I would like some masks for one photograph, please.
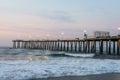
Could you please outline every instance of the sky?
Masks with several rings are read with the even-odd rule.
[[[46,39],[67,39],[82,38],[84,30],[86,30],[88,35],[89,36],[93,36],[93,32],[96,31],[108,31],[112,34],[110,35],[117,35],[119,32],[118,28],[120,27],[120,0],[0,0],[0,46],[12,46],[12,40],[21,39],[27,40],[32,39],[41,39],[39,40]],[[63,34],[60,33],[65,33]]]

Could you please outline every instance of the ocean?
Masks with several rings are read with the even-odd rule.
[[[77,57],[59,56],[54,56],[50,54],[57,53],[64,53],[66,52],[50,51],[46,50],[42,50],[22,49],[2,48],[0,48],[0,80],[28,80],[34,78],[43,78],[54,77],[71,76],[76,76],[93,75],[107,73],[120,73],[120,60],[118,59],[110,59],[92,58],[85,58]]]

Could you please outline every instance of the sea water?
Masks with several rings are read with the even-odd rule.
[[[0,80],[24,80],[29,79],[27,80],[34,78],[44,78],[53,77],[70,76],[80,76],[97,74],[108,73],[119,73],[120,71],[120,61],[118,58],[117,60],[109,59],[84,58],[77,57],[59,56],[50,56],[52,55],[49,55],[53,53],[53,51],[41,50],[22,49],[16,49],[4,48],[0,48]],[[54,53],[59,53],[61,52],[55,51]]]

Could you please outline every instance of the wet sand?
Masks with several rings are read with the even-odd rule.
[[[28,79],[31,80],[120,80],[120,74],[116,73],[112,74],[114,73],[109,74],[111,73],[107,74],[104,74],[96,75],[82,76],[69,76],[63,77],[59,77],[51,78],[53,77],[49,78],[45,78],[33,79]]]

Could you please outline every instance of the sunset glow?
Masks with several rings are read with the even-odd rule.
[[[94,0],[0,0],[0,38],[1,36],[0,42],[0,46],[11,46],[11,41],[14,39],[46,39],[46,37],[49,37],[49,39],[58,39],[61,32],[63,32],[64,38],[75,38],[77,37],[82,38],[84,29],[86,29],[87,32],[90,36],[94,34],[92,33],[97,30],[103,31],[107,31],[111,32],[111,35],[117,35],[117,29],[120,25],[120,9],[119,11],[120,5],[119,6],[120,1],[118,0],[102,0],[98,1]],[[65,32],[65,36],[64,34]]]

